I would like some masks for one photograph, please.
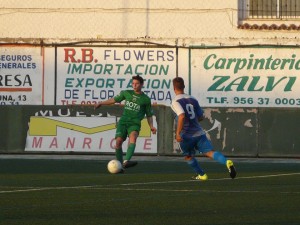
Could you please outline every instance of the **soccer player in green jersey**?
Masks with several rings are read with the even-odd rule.
[[[156,134],[156,129],[153,125],[153,112],[150,98],[141,90],[143,86],[144,81],[141,76],[137,75],[132,77],[132,84],[133,90],[125,90],[121,91],[118,95],[105,101],[95,104],[95,109],[103,105],[110,105],[115,103],[119,103],[125,100],[124,110],[122,115],[118,123],[115,136],[116,142],[115,150],[116,158],[123,164],[123,168],[133,167],[138,163],[135,161],[130,161],[134,153],[136,146],[136,141],[138,137],[141,126],[141,122],[146,114],[147,121],[153,134]],[[123,156],[122,144],[126,139],[128,135],[129,139],[129,144],[124,161]]]

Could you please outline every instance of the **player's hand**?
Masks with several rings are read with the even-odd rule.
[[[182,140],[181,136],[180,135],[176,135],[176,140],[177,142],[181,142]]]
[[[154,127],[152,127],[151,130],[152,134],[156,134],[157,129]]]

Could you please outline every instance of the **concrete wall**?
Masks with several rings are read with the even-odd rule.
[[[300,157],[300,141],[298,137],[300,129],[296,122],[300,119],[300,116],[297,110],[293,109],[250,108],[246,109],[228,108],[204,108],[206,118],[202,124],[203,128],[207,131],[207,135],[214,145],[215,149],[227,156],[240,157]],[[2,123],[1,127],[0,150],[1,153],[33,153],[30,151],[24,151],[29,127],[30,117],[35,116],[37,111],[58,111],[58,109],[69,109],[74,115],[78,112],[84,112],[86,115],[94,113],[93,107],[65,106],[2,106],[0,110],[0,115]],[[170,107],[160,106],[154,106],[158,127],[157,139],[157,155],[181,155],[174,138],[174,122],[172,113]],[[100,108],[101,113],[108,113],[115,116],[121,116],[121,107],[114,106]],[[72,153],[62,149],[55,153],[68,154]],[[53,153],[41,150],[37,153]],[[84,134],[78,132],[79,136]]]

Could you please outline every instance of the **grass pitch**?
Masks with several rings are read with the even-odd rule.
[[[299,224],[300,218],[299,212],[300,202],[300,163],[295,161],[282,163],[263,161],[245,161],[233,158],[238,174],[236,179],[232,180],[224,166],[207,159],[201,161],[201,165],[209,176],[209,180],[204,182],[189,180],[193,174],[188,166],[182,160],[168,161],[140,161],[137,167],[127,169],[125,174],[119,174],[113,175],[108,173],[106,167],[108,160],[49,159],[0,159],[0,224],[23,224],[27,225],[40,224],[81,224],[88,225],[92,224],[123,225],[164,225],[239,224],[294,225]]]

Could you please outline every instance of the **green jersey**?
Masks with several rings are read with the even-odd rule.
[[[120,94],[114,97],[114,100],[119,103],[125,100],[125,104],[123,114],[120,120],[120,121],[125,122],[129,122],[140,123],[141,120],[144,119],[145,115],[149,117],[153,116],[153,112],[150,99],[145,93],[137,94],[132,90],[125,90],[120,92]]]

